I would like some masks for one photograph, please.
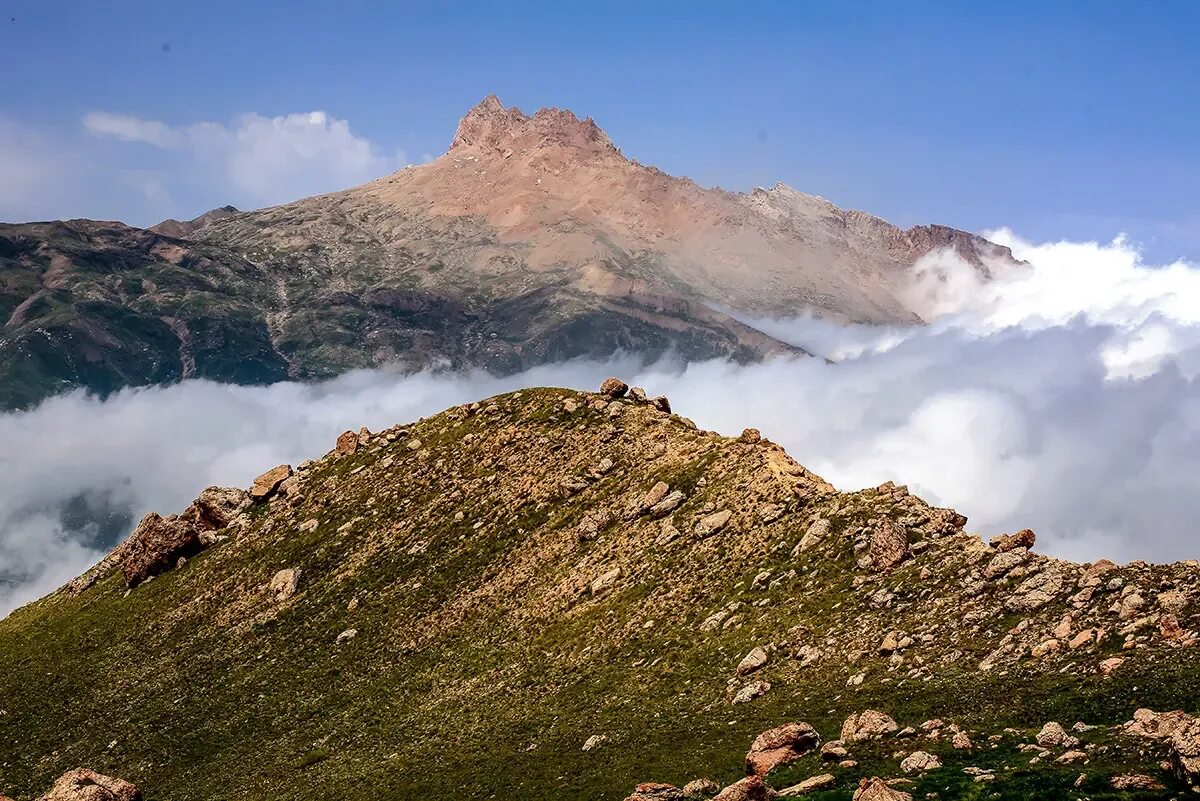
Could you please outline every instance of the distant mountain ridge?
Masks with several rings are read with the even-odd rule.
[[[574,357],[605,357],[620,349],[652,358],[671,352],[686,360],[721,358],[749,361],[800,351],[717,310],[730,309],[747,316],[817,314],[843,321],[916,324],[922,320],[905,298],[910,266],[933,250],[951,249],[986,274],[990,263],[1012,263],[1010,251],[974,235],[938,225],[903,230],[863,212],[845,210],[782,185],[745,194],[705,188],[627,159],[595,123],[560,109],[542,109],[530,117],[490,96],[465,114],[445,155],[355,188],[250,213],[223,206],[186,223],[169,219],[147,230],[89,220],[0,226],[0,408],[25,408],[50,395],[78,386],[99,392],[197,377],[242,383],[326,378],[352,368],[396,364],[405,369],[482,367],[500,374]]]

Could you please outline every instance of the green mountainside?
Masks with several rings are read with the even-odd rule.
[[[752,430],[734,439],[699,430],[659,400],[608,381],[602,394],[547,388],[514,392],[381,432],[346,432],[331,453],[293,469],[282,465],[242,490],[209,490],[179,516],[150,516],[110,558],[68,587],[0,620],[0,793],[32,800],[67,770],[86,768],[136,783],[147,800],[262,799],[677,799],[688,797],[762,798],[812,779],[792,795],[822,799],[951,798],[1143,799],[1187,796],[1200,768],[1200,651],[1196,646],[1198,564],[1076,564],[1038,555],[1028,530],[985,544],[954,511],[933,508],[897,485],[841,493]]]

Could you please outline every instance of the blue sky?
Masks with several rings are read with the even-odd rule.
[[[742,190],[779,181],[905,225],[936,221],[976,231],[1006,225],[1029,238],[1107,239],[1126,231],[1155,259],[1200,258],[1200,153],[1195,132],[1200,113],[1200,3],[647,3],[561,4],[522,2],[466,4],[72,2],[0,0],[0,75],[0,219],[60,216],[106,217],[144,224],[230,202],[246,208],[347,185],[444,151],[463,112],[490,91],[528,111],[551,104],[594,117],[628,156],[707,184]]]

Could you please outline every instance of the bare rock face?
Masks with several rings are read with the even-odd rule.
[[[128,781],[103,775],[88,769],[75,769],[61,776],[47,793],[41,797],[38,801],[141,801],[142,795],[138,787]]]
[[[290,465],[283,464],[275,467],[257,477],[254,481],[249,493],[250,497],[253,501],[260,502],[267,499],[276,492],[281,484],[292,475],[292,469]]]
[[[1004,534],[994,537],[990,542],[991,547],[1000,552],[1010,551],[1019,548],[1032,549],[1036,540],[1036,534],[1030,529],[1024,529],[1020,531],[1012,534]]]
[[[861,779],[851,801],[912,801],[912,795],[890,787],[883,779],[876,777]]]
[[[1176,729],[1170,737],[1170,760],[1173,772],[1181,779],[1195,784],[1200,778],[1200,719],[1192,718],[1187,724]]]
[[[820,747],[820,739],[815,729],[806,722],[793,722],[763,732],[755,738],[746,757],[747,772],[759,776],[765,776],[778,766],[788,764]]]
[[[714,797],[713,801],[773,801],[777,796],[774,790],[770,787],[757,775],[751,775],[723,789],[718,795]]]
[[[190,521],[175,515],[165,517],[153,512],[146,515],[130,537],[121,547],[120,566],[127,586],[134,587],[152,576],[170,569],[181,556],[186,557],[193,555],[200,550],[199,529]]]
[[[626,393],[628,389],[628,385],[619,378],[611,377],[604,380],[600,387],[599,394],[615,399],[623,397]]]
[[[876,572],[885,572],[889,571],[902,562],[908,552],[907,536],[903,528],[888,518],[881,518],[874,527],[871,534],[868,554],[871,564],[871,569]]]
[[[856,715],[852,715],[843,723],[840,739],[845,743],[852,743],[858,741],[878,739],[886,735],[897,731],[899,727],[894,719],[882,712],[875,710],[867,710]]]

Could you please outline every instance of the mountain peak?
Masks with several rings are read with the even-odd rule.
[[[451,152],[471,148],[502,153],[507,157],[512,154],[551,147],[568,148],[589,155],[618,152],[607,135],[590,117],[581,119],[568,109],[542,108],[530,117],[515,106],[505,107],[496,94],[490,94],[467,112],[460,122],[450,148]]]

